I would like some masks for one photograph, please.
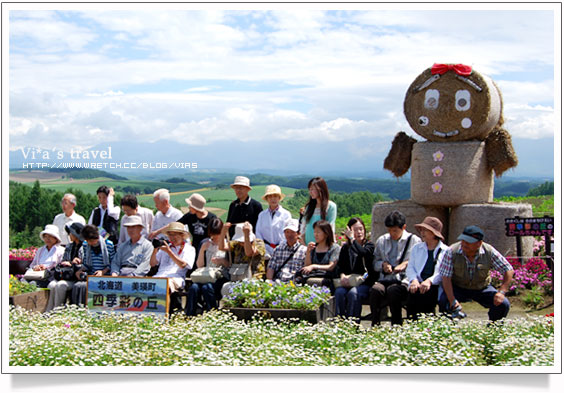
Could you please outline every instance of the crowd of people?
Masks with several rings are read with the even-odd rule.
[[[309,199],[301,210],[299,220],[279,204],[285,197],[278,185],[268,185],[262,198],[269,205],[264,209],[260,202],[250,197],[251,185],[247,177],[237,176],[231,186],[237,198],[229,206],[225,223],[206,208],[206,199],[196,192],[185,200],[189,210],[185,215],[170,204],[170,193],[165,189],[155,190],[153,199],[157,213],[140,206],[135,195],[124,195],[119,206],[114,206],[114,191],[104,185],[97,189],[98,204],[87,221],[75,212],[76,198],[71,194],[65,194],[61,202],[63,213],[57,215],[52,224],[46,225],[40,236],[45,245],[38,250],[24,279],[51,290],[47,311],[64,304],[69,297],[72,304],[85,305],[87,276],[148,276],[168,278],[171,293],[170,310],[182,312],[189,316],[218,307],[220,299],[229,293],[236,281],[252,278],[328,287],[336,298],[336,315],[360,319],[363,303],[370,304],[372,324],[377,326],[390,308],[391,324],[403,324],[402,310],[406,306],[408,318],[417,319],[420,313],[436,313],[436,307],[452,316],[463,316],[461,302],[475,300],[488,309],[491,321],[503,319],[509,312],[509,302],[505,296],[513,275],[512,267],[497,250],[483,241],[485,232],[474,224],[466,227],[455,244],[448,247],[442,234],[443,223],[437,217],[427,217],[415,226],[420,236],[406,231],[406,218],[400,211],[392,211],[385,219],[386,233],[372,242],[360,217],[351,218],[342,234],[345,240],[340,246],[336,240],[335,225],[337,205],[329,199],[329,190],[324,178],[316,177],[308,182]],[[489,283],[489,273],[493,268],[504,275],[499,290]],[[184,309],[178,294],[184,291],[187,295]]]

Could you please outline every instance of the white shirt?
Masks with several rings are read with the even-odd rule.
[[[141,232],[141,236],[146,238],[151,231],[153,221],[154,217],[152,210],[144,207],[138,206],[136,215],[140,216],[142,222],[145,226]],[[127,232],[127,229],[123,227],[123,223],[126,216],[125,214],[121,219],[120,228],[120,233],[118,241],[118,245],[123,243],[130,239],[130,238]]]
[[[427,261],[429,249],[424,241],[413,246],[411,250],[409,261],[406,271],[407,278],[410,284],[416,278],[420,283],[423,282],[421,275]],[[438,285],[441,281],[441,277],[439,273],[439,266],[446,252],[449,247],[440,241],[434,250],[433,256],[435,260],[440,249],[441,253],[435,265],[433,274],[430,278],[433,285]]]
[[[195,248],[187,242],[185,242],[181,252],[180,250],[182,246],[176,246],[169,245],[174,254],[187,263],[186,268],[180,268],[171,258],[167,253],[160,249],[156,254],[156,259],[159,263],[159,268],[156,275],[153,277],[176,277],[184,279],[188,270],[192,268],[195,258]]]
[[[107,209],[104,209],[100,203],[99,207],[101,210],[101,220],[103,220],[104,215],[107,211],[109,216],[113,218],[117,221],[119,221],[119,218],[121,210],[119,206],[114,206],[114,198],[112,195],[108,195],[107,200]],[[88,222],[89,226],[92,222],[94,214],[94,208],[89,218]],[[102,225],[101,223],[100,226]]]
[[[38,249],[32,262],[29,267],[30,268],[40,265],[44,265],[46,269],[50,269],[61,262],[64,252],[64,247],[57,245],[51,247],[51,250],[47,250],[46,245]]]
[[[407,240],[411,234],[406,230],[404,230],[402,236],[397,242],[397,253],[395,261],[389,261],[389,255],[392,250],[393,246],[391,237],[389,233],[383,235],[378,238],[375,246],[374,257],[374,269],[378,272],[382,272],[382,265],[384,261],[388,262],[394,267],[403,262],[399,260],[401,257],[407,242]],[[417,236],[413,234],[412,238],[409,245],[409,248],[405,255],[405,260],[410,260],[411,249],[417,244],[421,242],[421,239]]]
[[[78,222],[84,225],[86,224],[85,218],[73,211],[73,212],[70,216],[66,216],[65,213],[61,213],[55,216],[53,221],[53,225],[57,226],[59,229],[59,233],[61,240],[61,245],[66,245],[70,243],[70,239],[65,229],[65,224],[73,222]]]
[[[272,213],[270,209],[264,210],[260,212],[258,218],[255,230],[256,237],[264,241],[267,255],[272,256],[274,249],[270,246],[268,242],[275,244],[280,244],[285,238],[283,229],[288,220],[292,218],[290,212],[281,206],[279,206],[272,217]]]
[[[157,212],[153,219],[152,224],[152,231],[155,231],[164,227],[168,225],[169,223],[178,221],[183,215],[181,211],[177,209],[172,206],[171,205],[165,215],[161,211],[157,211]],[[164,239],[165,235],[163,232],[162,236],[158,236]]]

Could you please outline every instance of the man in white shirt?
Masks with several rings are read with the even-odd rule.
[[[146,238],[151,231],[151,227],[154,216],[152,210],[138,205],[137,198],[133,195],[128,194],[124,196],[121,200],[121,207],[125,214],[122,218],[120,226],[119,245],[129,240],[129,236],[127,230],[124,230],[124,219],[129,216],[137,215],[141,217],[141,221],[143,224],[143,228],[141,234],[141,236]]]
[[[61,240],[61,245],[65,246],[70,243],[70,238],[65,230],[65,226],[67,223],[78,222],[85,226],[86,223],[85,218],[75,212],[75,208],[77,203],[76,197],[72,193],[67,193],[62,197],[61,204],[63,213],[56,215],[53,221],[53,225],[58,227]]]
[[[156,237],[165,238],[165,234],[159,234],[158,230],[168,225],[169,223],[177,221],[183,216],[182,212],[174,207],[170,203],[170,195],[168,190],[164,189],[159,189],[154,192],[153,197],[154,202],[157,209],[158,210],[152,221],[152,230],[149,234],[148,239],[153,239]]]
[[[113,188],[109,188],[106,186],[100,186],[97,190],[97,195],[100,205],[93,210],[88,220],[88,224],[98,227],[101,236],[110,240],[114,244],[118,244],[118,232],[117,228],[120,214],[120,206],[114,206],[114,192]]]
[[[265,188],[265,193],[261,198],[269,203],[268,210],[264,210],[259,213],[255,231],[257,238],[264,241],[266,250],[266,260],[270,259],[274,253],[274,249],[285,239],[284,234],[284,225],[292,218],[290,212],[282,207],[280,203],[283,199],[285,195],[281,191],[280,187],[276,185],[270,185]]]

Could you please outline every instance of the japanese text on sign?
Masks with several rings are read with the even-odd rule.
[[[516,217],[516,218],[505,218],[506,234],[508,236],[554,236],[554,217],[548,217],[520,218]]]

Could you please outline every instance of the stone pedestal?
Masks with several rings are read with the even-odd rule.
[[[481,203],[492,202],[494,185],[492,171],[488,170],[485,151],[485,142],[474,141],[444,143],[434,142],[418,142],[413,147],[411,165],[411,200],[422,205],[452,207],[470,203]]]
[[[385,217],[396,209],[406,216],[407,231],[419,235],[414,225],[422,222],[425,217],[429,216],[433,216],[441,220],[443,224],[443,236],[447,237],[448,229],[448,209],[443,207],[425,206],[420,205],[410,200],[386,202],[375,203],[372,212],[372,233],[371,240],[375,243],[378,237],[388,232],[384,224]]]
[[[485,233],[484,241],[490,244],[495,248],[503,255],[517,256],[516,237],[507,237],[505,234],[505,218],[512,218],[516,216],[525,217],[532,217],[532,208],[530,204],[498,203],[485,203],[483,204],[468,204],[459,206],[451,210],[449,225],[449,234],[448,238],[449,244],[457,242],[457,238],[462,232],[465,226],[472,225],[478,225]],[[532,256],[532,252],[534,237],[522,237],[522,256],[528,257]]]

